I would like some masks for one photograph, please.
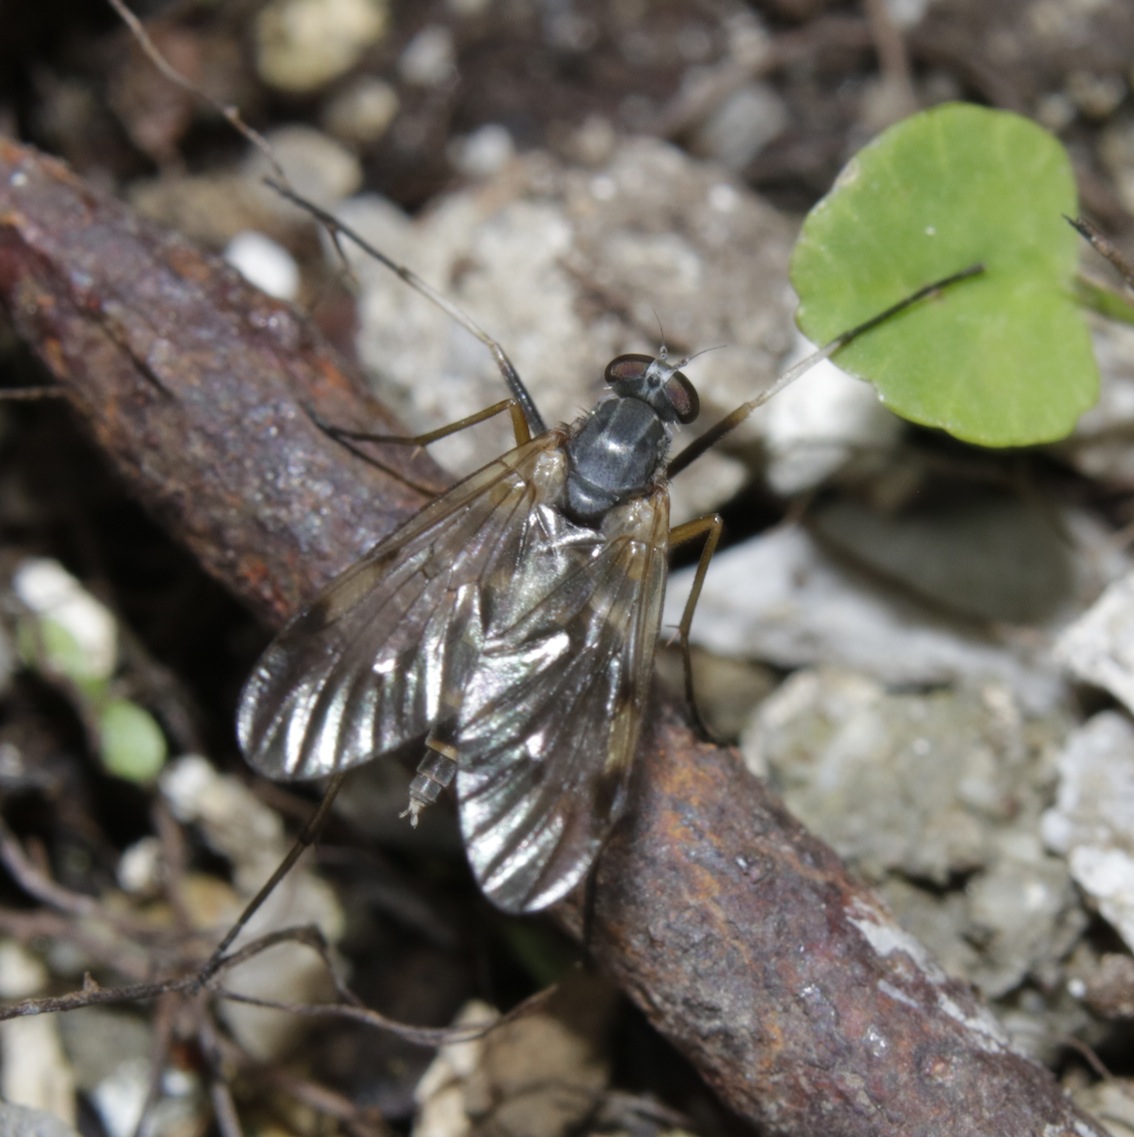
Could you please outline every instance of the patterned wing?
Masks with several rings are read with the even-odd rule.
[[[550,905],[574,888],[592,865],[621,810],[651,678],[667,573],[668,496],[661,486],[610,513],[598,541],[583,564],[562,565],[559,574],[543,572],[543,583],[516,581],[520,601],[511,621],[493,628],[468,687],[458,729],[460,757],[457,782],[461,826],[469,859],[482,891],[507,912],[531,911]],[[558,537],[544,527],[540,535],[551,545]]]
[[[484,615],[480,603],[480,582],[506,576],[524,556],[543,500],[557,493],[565,463],[557,433],[551,432],[525,444],[487,465],[442,495],[330,584],[318,598],[283,630],[262,656],[242,693],[238,714],[238,736],[248,763],[271,778],[303,779],[339,772],[419,738],[456,717],[468,676],[477,666],[484,644]]]

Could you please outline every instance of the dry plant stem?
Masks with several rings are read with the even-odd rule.
[[[541,1009],[559,991],[557,986],[545,988],[487,1024],[450,1028],[417,1027],[392,1020],[362,1005],[361,1001],[340,982],[324,945],[322,953],[327,972],[335,980],[340,1003],[301,1004],[246,995],[230,991],[214,983],[214,991],[230,1001],[312,1018],[349,1020],[382,1031],[394,1034],[400,1039],[426,1047],[433,1047],[476,1040],[490,1034],[497,1026],[523,1018]],[[272,935],[257,939],[245,949],[258,953],[271,945]],[[226,967],[239,965],[243,952],[238,952],[223,961]],[[287,939],[296,939],[301,929],[291,929],[285,934]]]
[[[323,933],[315,926],[293,926],[269,932],[226,954],[222,954],[255,908],[252,902],[205,966],[195,971],[196,956],[178,959],[169,968],[172,978],[102,988],[88,976],[81,990],[62,995],[26,999],[17,1003],[0,1004],[0,1021],[37,1014],[74,1011],[90,1005],[158,1001],[160,1010],[172,996],[197,997],[205,987],[222,999],[308,1017],[348,1019],[429,1048],[481,1038],[497,1025],[532,1014],[546,1003],[558,988],[552,987],[538,992],[489,1025],[454,1028],[422,1028],[398,1022],[365,1007],[341,977]],[[304,1004],[259,998],[227,990],[221,981],[221,974],[282,943],[305,946],[318,955],[335,988],[338,1003]],[[27,940],[46,936],[73,941],[104,966],[120,973],[131,971],[123,963],[123,946],[85,942],[80,925],[39,912],[17,921],[6,919],[10,914],[0,908],[0,926]],[[139,961],[133,971],[149,974],[156,970],[154,952],[148,959]],[[278,883],[279,871],[272,878]]]
[[[147,1122],[161,1097],[163,1077],[174,1041],[178,1004],[176,996],[166,995],[156,1000],[152,1024],[152,1041],[148,1057],[149,1063],[147,1091],[143,1106],[139,1114],[132,1133],[132,1137],[145,1137],[148,1127]],[[195,1010],[200,1014],[200,1003]]]
[[[600,859],[590,950],[732,1108],[770,1134],[824,1137],[1025,1135],[1102,1137],[1102,1129],[1074,1108],[1047,1071],[1012,1052],[970,988],[947,978],[829,849],[806,833],[765,786],[745,772],[734,752],[696,742],[677,711],[657,705],[637,765],[630,812]],[[328,421],[364,425],[369,409],[318,339],[291,310],[259,296],[210,258],[135,219],[54,163],[0,141],[0,296],[16,326],[50,367],[132,487],[218,577],[277,622],[419,503],[401,484],[355,459],[311,424],[299,405],[308,402]],[[558,918],[577,932],[580,912],[564,906]],[[389,420],[373,429],[397,434]]]
[[[209,1076],[209,1089],[215,1125],[222,1137],[243,1137],[243,1132],[227,1080],[223,1073],[224,1061],[219,1035],[209,1020],[204,1017],[198,1035]]]
[[[73,892],[60,886],[29,857],[4,822],[0,818],[0,862],[19,887],[46,906],[69,917],[37,926],[37,920],[26,913],[16,913],[0,908],[0,922],[10,933],[28,940],[47,933],[49,924],[81,946],[95,959],[115,967],[120,974],[139,979],[152,973],[155,958],[163,958],[172,950],[183,950],[190,933],[189,928],[172,933],[124,914],[112,912],[95,897]],[[33,917],[44,915],[42,910]]]

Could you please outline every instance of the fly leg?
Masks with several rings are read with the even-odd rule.
[[[308,415],[319,429],[349,450],[354,455],[388,473],[427,496],[433,496],[437,491],[433,488],[419,484],[402,472],[387,465],[358,443],[386,444],[414,448],[420,448],[475,425],[507,410],[511,416],[513,430],[518,446],[530,440],[531,434],[521,405],[513,398],[503,400],[454,422],[422,434],[405,436],[383,434],[338,426],[322,419],[309,407],[305,408]]]
[[[696,730],[705,739],[712,740],[713,736],[702,717],[695,693],[689,635],[695,608],[700,595],[709,565],[722,533],[723,523],[719,513],[692,520],[674,528],[670,534],[670,547],[703,537],[703,545],[694,578],[678,629],[679,642],[682,652],[686,697]]]
[[[316,424],[326,433],[337,440],[344,442],[362,441],[413,447],[423,447],[487,420],[506,410],[510,413],[517,446],[530,440],[531,435],[520,405],[513,397],[500,401],[456,421],[423,434],[406,436],[381,434],[341,427],[324,422],[312,412],[308,412]]]
[[[200,990],[225,962],[225,955],[241,931],[303,854],[314,842],[329,814],[332,805],[346,777],[345,772],[332,775],[325,788],[322,800],[287,854],[253,898],[249,902],[200,970],[194,980],[194,990]]]
[[[306,211],[323,225],[337,246],[339,236],[346,238],[431,302],[481,342],[489,351],[516,402],[529,434],[543,433],[547,427],[524,383],[500,343],[454,303],[405,266],[397,263],[370,243],[359,233],[330,213],[297,194],[287,186],[268,178],[266,183],[282,196]]]
[[[1120,273],[1129,289],[1134,290],[1134,265],[1125,259],[1113,244],[1095,225],[1084,218],[1064,218],[1082,236]]]

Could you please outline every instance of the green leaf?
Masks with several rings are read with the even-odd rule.
[[[168,757],[168,747],[163,733],[153,717],[141,707],[124,699],[110,701],[99,714],[100,751],[104,767],[111,773],[128,780],[144,784],[154,780]]]
[[[850,161],[832,191],[808,216],[793,256],[791,278],[802,303],[797,318],[801,329],[817,343],[826,342],[925,285],[980,262],[985,274],[958,284],[883,323],[836,354],[838,366],[875,384],[884,403],[901,416],[986,446],[1028,445],[1065,437],[1097,396],[1098,377],[1087,328],[1074,300],[1073,279],[1079,256],[1079,238],[1063,218],[1078,213],[1072,169],[1060,143],[1037,125],[1017,115],[961,104],[948,104],[911,117],[887,131]]]

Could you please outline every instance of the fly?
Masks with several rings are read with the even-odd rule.
[[[242,692],[238,714],[239,740],[249,764],[268,777],[299,780],[335,774],[416,743],[424,748],[404,814],[412,822],[455,781],[460,826],[470,866],[482,891],[499,908],[512,913],[539,911],[564,897],[584,879],[625,805],[629,774],[649,693],[671,545],[700,537],[705,541],[695,583],[678,631],[683,643],[722,521],[715,514],[670,530],[667,481],[805,370],[900,309],[979,269],[974,267],[922,290],[821,348],[670,458],[672,432],[698,418],[698,393],[681,369],[688,362],[637,354],[619,355],[604,370],[607,393],[594,409],[568,424],[547,428],[525,386],[500,346],[441,295],[320,210],[311,210],[456,318],[490,348],[513,396],[476,417],[510,409],[518,445],[447,490],[337,578],[267,647]],[[432,441],[465,422],[415,441]]]

